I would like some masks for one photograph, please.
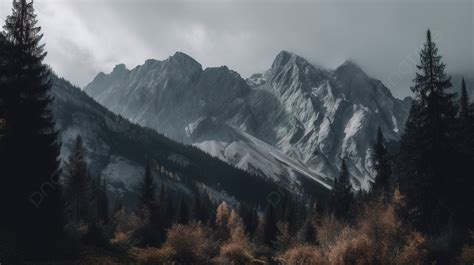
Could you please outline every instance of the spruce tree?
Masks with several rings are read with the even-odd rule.
[[[138,194],[138,198],[135,211],[137,215],[141,218],[141,225],[133,231],[131,238],[132,244],[140,246],[157,246],[161,241],[160,228],[161,230],[159,211],[156,195],[156,185],[151,170],[150,166],[147,162],[145,169],[145,173],[142,180],[139,184],[137,192]]]
[[[471,118],[470,103],[469,97],[466,86],[464,78],[462,78],[461,95],[459,105],[459,117],[462,122],[469,122],[470,118]]]
[[[81,221],[90,221],[92,208],[91,201],[94,202],[96,201],[90,196],[96,193],[91,193],[91,189],[96,191],[94,185],[91,185],[86,161],[85,160],[85,150],[83,144],[82,138],[78,135],[75,140],[69,156],[64,166],[64,194],[66,210],[70,221],[77,224]]]
[[[213,217],[215,207],[214,203],[212,201],[208,192],[203,192],[201,198],[201,202],[202,208],[201,206],[202,214],[202,218],[204,219],[200,220],[205,224],[212,225],[215,219],[214,215]]]
[[[211,215],[211,211],[215,211],[211,200],[207,192],[201,192],[197,191],[195,194],[195,199],[193,205],[193,217],[195,221],[199,221],[203,223],[203,224],[207,224],[209,223],[209,219]]]
[[[109,220],[108,212],[109,210],[109,203],[107,195],[106,184],[106,180],[99,177],[90,177],[90,188],[89,197],[90,199],[89,204],[89,208],[92,212],[90,221],[93,223],[108,224]]]
[[[6,120],[2,118],[0,118],[0,142],[2,137],[5,133],[6,127]]]
[[[149,164],[147,164],[145,169],[145,173],[141,183],[139,185],[138,190],[137,213],[142,216],[147,212],[153,219],[153,215],[156,214],[157,207],[156,194],[156,185],[153,177],[151,171]]]
[[[176,220],[178,224],[187,224],[189,220],[189,210],[187,205],[184,199],[181,199],[180,203],[179,210]]]
[[[441,224],[446,222],[450,215],[450,195],[453,191],[451,186],[453,175],[454,162],[457,157],[453,149],[455,116],[456,112],[453,102],[453,95],[447,91],[451,86],[450,78],[444,73],[445,65],[442,61],[435,43],[431,40],[431,34],[428,29],[425,43],[420,55],[420,62],[412,90],[415,94],[410,113],[401,143],[400,166],[403,170],[400,173],[400,189],[405,195],[410,214],[409,219],[413,220],[419,229],[433,232],[439,229]]]
[[[263,243],[264,243],[270,246],[275,242],[278,231],[277,222],[276,210],[274,206],[273,206],[270,202],[265,210],[263,221],[263,226],[262,235]]]
[[[169,190],[166,194],[166,198],[162,216],[162,220],[164,228],[169,228],[173,224],[176,211],[175,210],[177,206],[174,202],[173,198],[175,197],[173,195]]]
[[[387,195],[390,190],[392,170],[390,155],[385,145],[385,140],[384,136],[380,127],[379,126],[377,133],[377,137],[376,142],[374,146],[374,154],[373,161],[375,172],[374,183],[371,189],[374,193],[383,192]]]
[[[204,206],[201,200],[202,199],[201,196],[200,192],[196,192],[195,195],[194,201],[192,205],[193,205],[192,215],[192,219],[195,221],[203,221],[205,224],[206,222],[204,221],[205,217]]]
[[[114,203],[114,205],[112,211],[113,215],[114,215],[118,212],[124,209],[124,207],[123,202],[121,198],[117,198]]]
[[[472,161],[474,158],[474,141],[473,137],[474,133],[474,110],[472,109],[464,78],[462,79],[461,94],[459,104],[459,111],[458,115],[459,119],[459,131],[458,129],[460,149],[466,157]]]
[[[258,227],[258,214],[255,208],[245,203],[242,203],[239,209],[240,211],[240,215],[242,218],[244,225],[246,229],[246,233],[247,233],[252,236],[254,234]]]
[[[60,150],[51,107],[53,99],[51,92],[50,71],[42,62],[46,55],[44,45],[40,43],[43,36],[40,32],[41,28],[37,26],[36,16],[32,1],[20,0],[14,0],[12,14],[6,18],[2,43],[8,47],[7,55],[2,48],[0,63],[5,71],[1,71],[0,92],[1,115],[8,123],[0,150],[0,166],[3,170],[0,183],[2,219],[11,232],[15,234],[26,257],[30,259],[50,258],[57,255],[56,249],[59,240],[63,235],[63,228],[61,194],[59,182],[59,163],[58,159]]]
[[[464,224],[470,224],[471,229],[474,222],[474,203],[471,197],[474,192],[474,143],[474,114],[471,105],[464,78],[462,79],[461,94],[459,102],[458,127],[458,149],[460,153],[460,163],[457,172],[460,175],[457,182],[458,190],[457,194],[462,196],[458,199],[459,202],[457,211],[460,215],[460,219],[465,220]]]
[[[332,201],[333,209],[335,216],[346,221],[350,216],[351,209],[354,204],[354,196],[352,191],[352,187],[348,170],[346,164],[345,159],[342,159],[342,161],[340,173],[337,179],[335,179],[332,194]]]
[[[308,216],[305,220],[303,224],[299,229],[297,233],[297,238],[299,243],[302,244],[312,244],[315,242],[316,238],[315,228],[311,217],[312,216]]]
[[[110,220],[109,219],[109,202],[107,194],[107,183],[105,178],[104,178],[101,183],[100,187],[99,196],[100,200],[99,201],[98,209],[100,221],[104,224],[108,224]]]

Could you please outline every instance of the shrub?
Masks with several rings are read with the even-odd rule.
[[[132,248],[130,252],[130,255],[140,264],[146,265],[150,264],[161,264],[164,258],[164,253],[158,248],[153,247],[150,247],[146,248]]]
[[[326,253],[328,261],[327,265],[328,264],[334,265],[355,264],[374,264],[370,262],[373,257],[373,252],[371,243],[369,239],[365,234],[359,233],[353,229],[346,227],[339,234],[334,241],[333,245],[328,248]]]
[[[248,238],[244,231],[246,231],[242,220],[236,211],[232,210],[229,220],[228,224],[229,234],[229,239],[222,245],[220,249],[219,256],[217,260],[219,264],[248,264],[255,260],[253,253],[253,251]]]
[[[226,226],[229,218],[229,210],[226,202],[224,201],[217,207],[216,212],[216,220],[215,222],[217,226],[222,226],[220,227]]]
[[[103,226],[93,223],[88,226],[88,227],[87,231],[83,237],[83,239],[84,243],[88,245],[99,246],[105,246],[108,242],[108,240],[105,234]]]
[[[469,265],[474,264],[474,245],[472,244],[474,240],[474,231],[471,231],[470,234],[470,244],[466,244],[463,248],[462,252],[459,258],[459,264],[465,265]]]
[[[84,256],[78,263],[78,265],[88,265],[92,264],[109,265],[121,265],[121,263],[119,263],[112,258],[111,257],[99,256]]]
[[[123,244],[128,241],[128,234],[120,231],[115,231],[115,232],[112,239],[111,238],[111,243],[114,244]]]
[[[316,228],[317,232],[316,234],[317,242],[322,248],[327,249],[331,247],[335,242],[338,236],[341,232],[346,226],[338,220],[337,220],[333,214],[329,216],[322,217],[322,218],[319,224]]]
[[[416,232],[412,232],[407,236],[405,244],[402,249],[399,255],[396,256],[395,264],[400,265],[414,265],[423,264],[425,261],[426,252],[422,248],[425,241],[424,237],[420,234]]]
[[[474,263],[474,247],[473,245],[469,245],[464,247],[460,258],[460,262],[458,263],[463,264],[470,265]]]
[[[210,240],[210,234],[206,227],[199,223],[188,224],[190,225],[174,224],[168,231],[166,240],[157,255],[163,263],[190,264],[205,264],[209,262],[216,244]]]
[[[220,254],[218,258],[218,264],[249,264],[255,259],[251,253],[248,247],[238,242],[227,242],[229,243],[224,243],[220,249]]]
[[[282,264],[295,265],[323,265],[327,264],[327,263],[324,257],[321,253],[319,249],[314,246],[306,245],[300,245],[289,249],[278,257],[278,262],[279,260]]]
[[[397,215],[397,210],[401,202],[400,196],[392,196],[390,202],[381,197],[366,202],[353,226],[339,222],[332,216],[324,217],[317,227],[317,243],[321,246],[319,250],[327,260],[327,264],[334,265],[357,264],[392,264],[396,265],[409,264],[419,264],[426,263],[425,238],[420,234],[402,227]]]
[[[276,239],[275,245],[279,250],[283,250],[288,248],[292,245],[293,241],[289,231],[289,226],[288,222],[284,222],[280,221],[277,224],[278,233]]]

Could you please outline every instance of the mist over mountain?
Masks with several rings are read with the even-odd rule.
[[[214,156],[253,173],[266,176],[297,190],[307,179],[329,188],[338,172],[342,158],[346,156],[354,188],[368,189],[372,180],[371,149],[378,126],[382,129],[389,141],[398,141],[406,120],[410,104],[409,98],[403,101],[395,98],[381,82],[368,76],[355,63],[347,62],[333,70],[320,69],[302,57],[283,50],[276,57],[268,70],[245,80],[237,73],[224,66],[203,69],[199,63],[189,56],[179,52],[163,61],[149,60],[133,69],[128,69],[123,65],[117,65],[110,74],[99,73],[83,90],[113,112],[143,126],[152,128],[175,140],[196,146]]]

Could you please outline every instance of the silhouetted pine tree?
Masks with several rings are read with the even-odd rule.
[[[137,204],[135,210],[137,214],[141,219],[141,225],[133,231],[130,241],[133,245],[142,246],[156,246],[161,242],[160,227],[161,229],[158,203],[156,197],[156,186],[149,164],[146,164],[145,173],[142,180],[139,184],[137,192],[138,196]]]
[[[0,142],[1,140],[1,139],[5,133],[6,129],[6,120],[2,118],[0,118]]]
[[[81,221],[89,221],[90,219],[91,204],[90,191],[91,187],[88,173],[87,164],[85,160],[85,152],[81,136],[77,136],[68,159],[65,163],[64,168],[64,194],[66,209],[69,221],[77,224]]]
[[[166,198],[167,194],[166,192],[164,183],[163,182],[160,186],[159,194],[158,195],[158,199],[157,204],[158,202],[158,207],[160,208],[160,212],[164,212],[164,210],[166,203]]]
[[[169,228],[173,224],[176,211],[175,210],[177,205],[174,203],[173,196],[169,190],[166,194],[166,198],[164,208],[164,214],[162,215],[164,226],[165,228]]]
[[[204,212],[204,206],[201,201],[201,196],[200,192],[196,192],[195,194],[195,198],[192,205],[193,209],[192,210],[192,219],[196,221],[203,221],[205,213]]]
[[[189,210],[187,205],[184,199],[181,199],[179,207],[179,211],[177,217],[177,223],[180,224],[187,224],[189,220]]]
[[[462,79],[461,96],[459,102],[459,130],[458,130],[460,141],[460,149],[470,160],[474,159],[474,141],[473,137],[474,133],[474,110],[472,109],[464,78]]]
[[[458,136],[458,149],[460,153],[459,166],[456,173],[460,175],[457,182],[458,190],[457,195],[462,195],[458,199],[459,202],[457,211],[460,215],[460,219],[465,220],[464,224],[468,224],[468,228],[472,229],[474,222],[474,203],[471,197],[474,192],[474,122],[474,115],[473,110],[470,105],[470,101],[464,78],[462,79],[461,94],[459,103]]]
[[[299,204],[293,200],[289,200],[289,201],[286,207],[283,219],[284,221],[288,222],[289,228],[289,233],[293,235],[294,234],[296,233],[302,220],[297,220],[301,217],[298,214]]]
[[[342,219],[346,219],[350,216],[351,208],[354,204],[354,196],[352,191],[352,187],[348,170],[344,159],[343,158],[340,173],[337,179],[335,179],[332,194],[332,201],[333,209],[335,216]]]
[[[314,225],[311,216],[308,216],[305,220],[297,233],[297,235],[298,243],[303,244],[312,244],[314,243],[316,239],[316,235]]]
[[[120,222],[118,216],[121,216],[124,211],[125,211],[122,199],[120,198],[116,198],[113,205],[111,215],[112,216],[111,223],[111,229],[112,227],[113,231],[117,231],[118,230],[119,222]]]
[[[20,0],[14,0],[12,14],[7,17],[4,29],[4,37],[2,41],[8,50],[1,49],[1,64],[5,71],[1,70],[0,87],[1,115],[8,122],[0,151],[0,166],[3,170],[0,184],[2,221],[11,233],[21,242],[19,246],[29,259],[42,258],[49,258],[58,254],[55,250],[59,243],[59,238],[63,236],[63,228],[61,194],[60,186],[58,182],[59,176],[59,145],[57,141],[57,134],[50,105],[53,99],[51,95],[51,84],[49,78],[49,70],[42,62],[46,55],[40,42],[43,36],[40,32],[41,28],[37,26],[36,16],[32,1]]]
[[[149,167],[148,163],[145,169],[145,173],[141,183],[139,185],[138,190],[137,213],[140,215],[147,213],[152,217],[156,212],[157,208],[156,193],[156,187],[154,179],[151,172],[150,165]]]
[[[466,86],[464,78],[462,79],[461,94],[459,106],[459,117],[462,122],[469,122],[471,115],[470,104],[469,97]]]
[[[379,126],[377,133],[377,137],[376,142],[374,146],[374,154],[373,161],[375,172],[375,178],[373,186],[371,187],[371,191],[376,192],[383,192],[387,195],[389,194],[391,183],[392,167],[390,155],[385,145],[385,139],[380,127]]]
[[[204,192],[201,197],[201,202],[203,206],[202,208],[203,212],[202,217],[205,218],[201,221],[205,224],[209,224],[207,225],[212,226],[214,221],[215,221],[215,215],[214,217],[216,205],[213,201],[212,201],[208,192]]]
[[[399,177],[401,191],[406,195],[407,205],[410,210],[410,219],[414,220],[418,228],[425,231],[429,230],[433,231],[438,230],[441,224],[446,222],[451,214],[449,208],[450,203],[448,198],[453,191],[451,185],[453,176],[454,162],[457,157],[453,151],[455,140],[453,136],[453,131],[456,111],[453,102],[453,94],[446,92],[451,86],[450,78],[444,73],[445,65],[438,54],[438,50],[431,38],[431,34],[428,29],[426,37],[426,42],[420,54],[420,65],[417,65],[418,71],[412,89],[415,94],[407,124],[401,143],[400,166],[403,169]]]
[[[277,234],[278,232],[276,211],[274,206],[273,206],[270,202],[265,210],[263,221],[262,219],[263,225],[262,235],[263,243],[264,243],[270,246],[273,244],[276,239]]]
[[[258,218],[258,214],[255,207],[250,206],[246,203],[242,203],[239,208],[240,212],[239,213],[242,218],[242,220],[246,229],[246,234],[247,232],[250,236],[254,235],[254,234],[258,227],[258,222],[259,222]]]
[[[118,212],[122,210],[123,208],[124,210],[124,207],[123,202],[121,198],[117,198],[114,203],[114,205],[112,210],[113,216]]]
[[[103,224],[108,224],[109,222],[109,202],[107,194],[107,184],[105,178],[101,180],[99,177],[99,182],[97,194],[97,210],[98,220]]]
[[[88,226],[87,233],[83,237],[83,242],[89,245],[101,246],[105,245],[107,241],[103,228],[102,224],[104,224],[103,200],[102,187],[103,182],[100,177],[94,177],[88,174],[87,182],[88,186],[87,193],[88,202],[87,205],[88,215],[83,219]]]

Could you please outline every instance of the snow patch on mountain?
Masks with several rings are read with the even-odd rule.
[[[351,138],[357,133],[358,133],[363,126],[366,118],[367,112],[366,108],[364,108],[359,105],[354,105],[354,110],[355,112],[353,113],[344,130],[345,135],[344,140],[344,142],[346,142]]]
[[[393,131],[397,133],[399,133],[398,125],[397,124],[397,120],[395,116],[394,116],[392,112],[392,120],[394,127]]]
[[[213,156],[222,160],[222,161],[226,161],[225,152],[226,147],[228,143],[220,141],[210,140],[201,142],[198,143],[194,143],[193,145]]]
[[[242,169],[258,174],[264,173],[267,177],[272,177],[274,181],[279,182],[287,183],[289,187],[301,185],[300,177],[312,179],[328,189],[331,189],[330,180],[320,175],[315,171],[310,169],[300,162],[289,157],[276,148],[247,133],[239,131],[236,127],[237,132],[240,136],[240,140],[229,143],[211,140],[193,144],[204,151],[212,155],[230,163]]]
[[[201,117],[189,124],[185,127],[186,134],[189,138],[191,136],[198,125],[202,120],[205,120],[203,119],[205,118]]]

